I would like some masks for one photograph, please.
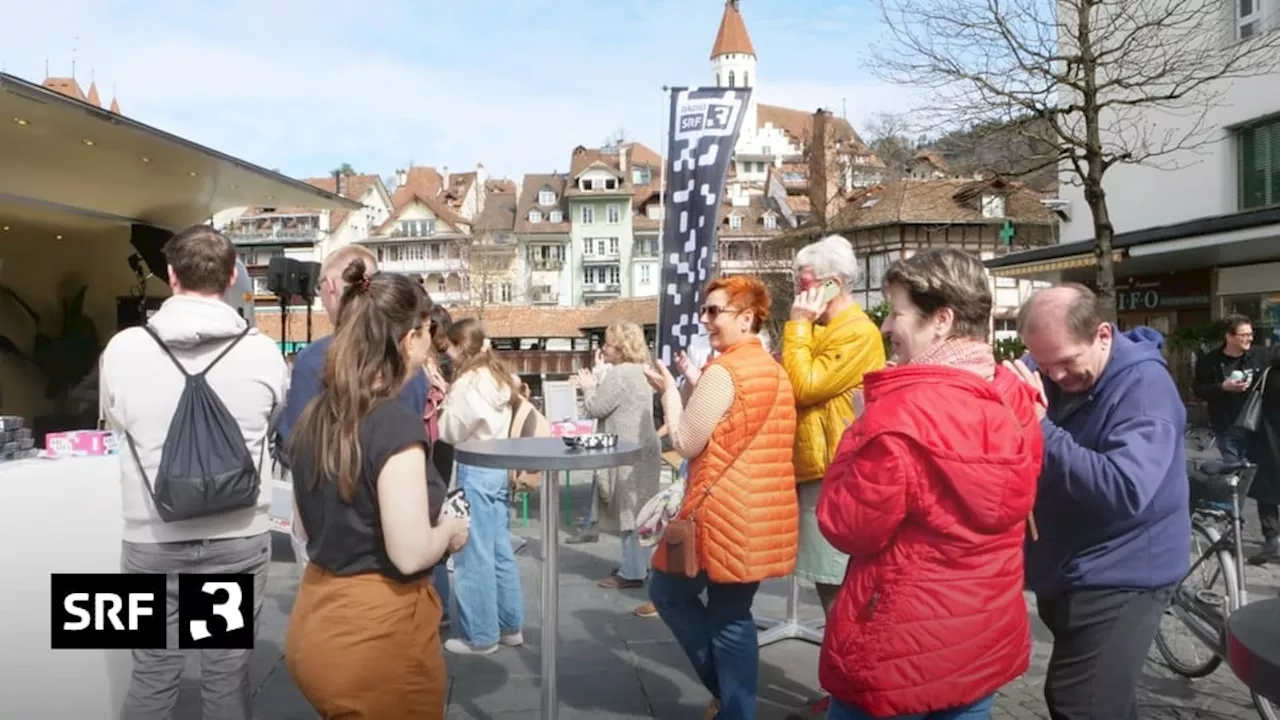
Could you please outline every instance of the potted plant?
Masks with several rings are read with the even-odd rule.
[[[75,292],[59,301],[60,315],[56,323],[46,330],[37,311],[11,288],[0,285],[0,297],[21,309],[31,321],[34,331],[33,339],[24,347],[8,336],[0,335],[0,354],[20,363],[43,376],[45,397],[52,403],[52,413],[33,418],[32,428],[39,444],[47,432],[90,427],[96,423],[97,406],[86,402],[73,390],[95,372],[101,348],[95,322],[83,311],[88,286],[81,285]]]

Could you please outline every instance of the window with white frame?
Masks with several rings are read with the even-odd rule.
[[[548,221],[552,223],[558,223],[563,222],[563,213],[559,210],[553,210],[549,212]]]
[[[621,210],[619,205],[615,204],[611,204],[606,207],[607,222],[610,224],[616,224],[621,222]]]
[[[608,239],[608,246],[610,255],[617,255],[619,252],[619,238],[613,237]]]
[[[729,218],[729,225],[730,229],[736,230],[740,230],[742,227],[742,217],[737,215],[731,215]]]
[[[982,207],[982,214],[984,218],[1001,218],[1005,217],[1005,196],[998,194],[990,193],[983,195],[981,199]]]
[[[661,204],[653,203],[648,206],[646,212],[648,218],[651,219],[658,220],[662,218],[662,212],[663,208]]]
[[[529,210],[528,219],[530,223],[540,223],[542,220],[542,214],[538,209]]]
[[[868,276],[866,279],[866,286],[870,288],[878,288],[881,286],[884,276],[889,264],[889,256],[885,253],[878,253],[869,255],[868,260]]]
[[[548,189],[544,189],[539,192],[538,197],[538,204],[544,206],[556,204],[556,196],[554,192]]]
[[[616,265],[602,265],[600,266],[589,266],[584,268],[584,282],[593,285],[616,285],[620,283],[620,268]]]
[[[652,266],[648,264],[642,264],[639,268],[639,283],[646,285],[651,283]]]
[[[995,279],[995,284],[997,288],[1018,288],[1018,279],[1010,277],[996,276]]]
[[[436,222],[434,219],[419,219],[415,220],[402,220],[398,222],[398,228],[400,236],[411,237],[425,237],[434,234]]]
[[[777,217],[771,214],[767,215],[763,218],[763,225],[766,230],[776,230],[777,226]]]
[[[632,168],[632,181],[634,185],[646,185],[650,184],[652,180],[652,176],[650,168],[646,166],[637,166]]]
[[[267,276],[253,276],[253,290],[255,295],[262,296],[270,295],[271,293],[268,286],[268,280]]]
[[[584,224],[594,224],[594,207],[589,205],[585,205],[581,207],[580,214],[581,222]]]
[[[1261,0],[1235,0],[1237,5],[1236,25],[1237,29],[1237,38],[1243,40],[1257,35],[1261,29]]]

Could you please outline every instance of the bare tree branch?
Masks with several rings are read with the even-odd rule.
[[[1233,4],[1214,0],[877,0],[890,35],[886,42],[874,48],[870,65],[882,79],[927,90],[929,101],[917,111],[930,122],[953,128],[1002,128],[1018,136],[1047,144],[1037,164],[1058,163],[1063,181],[1082,186],[1092,217],[1098,269],[1098,291],[1113,308],[1114,282],[1111,247],[1114,234],[1102,180],[1116,165],[1139,164],[1167,169],[1175,167],[1222,137],[1208,116],[1234,80],[1272,73],[1280,66],[1280,32],[1270,25],[1239,39]]]

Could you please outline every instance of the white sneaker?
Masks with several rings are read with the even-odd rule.
[[[458,638],[450,638],[444,644],[444,650],[454,654],[465,655],[488,655],[496,652],[499,648],[499,644],[477,647],[470,644]]]
[[[499,642],[500,644],[507,647],[521,647],[524,643],[522,631],[516,631],[512,633],[501,634]]]

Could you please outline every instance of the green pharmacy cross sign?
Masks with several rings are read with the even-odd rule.
[[[1002,245],[1007,246],[1011,246],[1016,233],[1013,223],[1010,220],[1006,219],[1003,224],[1000,231],[999,236]]]

